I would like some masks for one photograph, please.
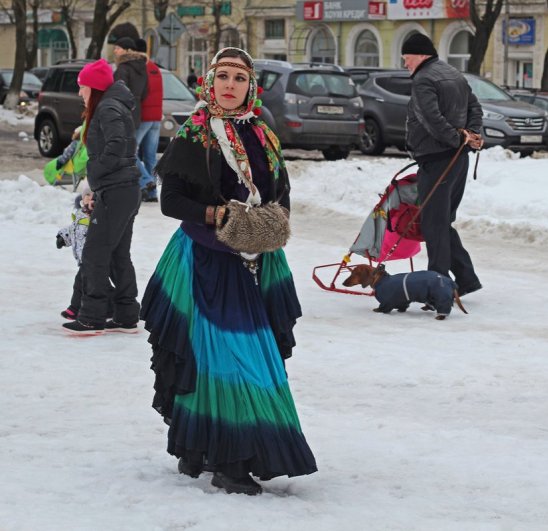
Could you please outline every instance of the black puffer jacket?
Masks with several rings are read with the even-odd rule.
[[[133,110],[133,118],[136,130],[141,122],[141,103],[148,93],[148,76],[146,66],[146,57],[144,54],[130,50],[116,58],[117,67],[114,75],[114,79],[124,81],[135,98],[135,106]]]
[[[445,153],[449,155],[461,145],[463,139],[457,130],[463,128],[479,133],[482,125],[482,108],[462,73],[453,67],[442,61],[437,56],[428,59],[418,67],[412,76],[413,80],[411,99],[408,106],[407,125],[407,146],[416,160],[436,158]]]
[[[86,145],[89,159],[87,166],[88,182],[93,192],[109,187],[124,185],[139,181],[140,173],[136,165],[136,148],[135,131],[131,111],[135,103],[134,98],[124,82],[118,80],[106,91],[98,105],[89,125]]]

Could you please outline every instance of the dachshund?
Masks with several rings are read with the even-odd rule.
[[[374,311],[384,313],[390,313],[394,308],[401,312],[405,312],[411,302],[420,302],[425,304],[423,310],[437,310],[436,320],[442,320],[450,314],[454,299],[462,312],[467,313],[462,304],[457,292],[457,285],[451,278],[433,271],[422,271],[390,275],[384,269],[384,265],[376,268],[363,264],[355,266],[352,270],[351,275],[342,284],[347,287],[354,286],[361,283],[362,287],[372,286],[376,298],[380,304]]]

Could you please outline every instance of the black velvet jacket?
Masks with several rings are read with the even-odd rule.
[[[156,173],[162,179],[161,202],[161,208],[164,215],[181,220],[204,224],[207,205],[221,205],[232,196],[226,197],[226,182],[223,182],[228,172],[233,172],[227,165],[220,150],[216,148],[206,149],[200,141],[195,142],[190,138],[176,137],[169,145],[156,167]],[[284,168],[280,168],[280,174],[277,180],[270,174],[266,194],[261,190],[262,203],[278,200],[284,208],[290,209],[289,193],[290,189],[287,173]],[[248,151],[248,155],[253,172],[255,170],[253,154]]]

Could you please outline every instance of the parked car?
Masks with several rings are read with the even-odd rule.
[[[406,70],[397,70],[361,69],[348,69],[358,87],[358,91],[364,102],[365,131],[362,138],[361,149],[365,154],[376,155],[382,153],[389,144],[405,150],[405,127],[408,103],[411,92],[411,80]],[[516,100],[498,86],[486,79],[472,74],[464,73],[466,79],[483,107],[483,123],[482,134],[485,140],[485,148],[497,145],[524,153],[529,153],[536,149],[548,149],[548,114],[528,103]]]
[[[30,69],[30,72],[40,79],[41,82],[43,82],[46,76],[49,69],[49,67],[35,67]]]
[[[520,101],[524,101],[531,104],[536,106],[544,110],[544,111],[548,111],[548,92],[542,92],[534,90],[520,89],[512,89],[508,91],[513,98]]]
[[[377,155],[382,153],[388,145],[392,145],[401,150],[405,149],[406,124],[407,108],[411,93],[411,81],[408,70],[357,67],[347,69],[358,88],[358,92],[364,104],[364,129],[361,139],[360,148],[363,153],[370,155]]]
[[[261,116],[278,136],[283,148],[296,148],[308,150],[320,149],[327,160],[345,159],[351,150],[359,145],[363,128],[362,103],[352,79],[340,66],[324,64],[292,64],[285,61],[267,60],[256,60],[255,65],[259,85],[264,89],[261,98],[263,103]]]
[[[35,75],[30,72],[24,72],[23,81],[20,96],[20,102],[27,102],[36,99],[41,89],[42,83]],[[13,69],[0,69],[0,104],[3,104],[11,83],[13,75]]]
[[[73,130],[81,124],[84,107],[82,98],[78,94],[79,89],[77,79],[80,71],[89,60],[75,60],[51,66],[48,71],[38,98],[38,112],[35,119],[34,134],[40,153],[46,157],[56,157],[70,142]],[[194,107],[195,99],[192,93],[184,83],[172,72],[161,68],[164,88],[163,115],[159,150],[166,146],[169,141],[175,134],[179,125],[189,116]]]
[[[180,126],[185,122],[193,111],[196,103],[196,97],[194,92],[176,75],[172,72],[161,68],[163,84],[163,112],[164,116],[162,121],[160,137],[159,151],[163,151]]]

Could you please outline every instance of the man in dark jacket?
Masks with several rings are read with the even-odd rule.
[[[129,37],[122,37],[116,41],[114,48],[115,62],[117,66],[114,76],[115,81],[122,80],[124,81],[134,96],[136,104],[133,110],[133,118],[136,130],[141,122],[141,101],[146,98],[148,87],[148,78],[146,66],[146,59],[143,54],[138,52],[135,41]]]
[[[403,43],[402,54],[406,68],[410,71],[412,80],[412,92],[407,114],[407,145],[418,164],[418,191],[422,203],[438,179],[445,170],[463,142],[473,149],[479,149],[483,143],[479,135],[482,123],[482,108],[461,72],[439,59],[432,41],[426,35],[414,34]],[[479,290],[482,286],[475,272],[470,256],[463,246],[457,231],[451,226],[456,218],[456,212],[464,193],[469,163],[468,146],[457,159],[454,165],[422,210],[421,227],[425,239],[428,255],[428,269],[449,276],[449,270],[453,273],[460,295]]]

